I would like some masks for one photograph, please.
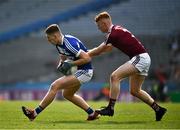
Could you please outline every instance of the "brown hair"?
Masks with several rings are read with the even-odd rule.
[[[56,24],[52,24],[48,26],[45,31],[46,34],[51,34],[56,32],[60,32],[60,29],[58,25]]]
[[[111,19],[111,17],[109,13],[105,11],[106,12],[102,12],[95,16],[95,21],[97,22],[101,19],[106,18]]]

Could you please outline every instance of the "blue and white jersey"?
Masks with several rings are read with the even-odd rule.
[[[79,59],[79,56],[82,49],[85,52],[87,52],[87,50],[83,43],[77,38],[73,36],[69,35],[64,35],[62,39],[64,41],[60,44],[62,45],[56,45],[56,47],[59,53],[68,57],[68,59],[74,60],[74,61]],[[90,61],[89,63],[79,66],[78,65],[78,69],[84,69],[82,70],[88,69],[92,69],[92,66]]]

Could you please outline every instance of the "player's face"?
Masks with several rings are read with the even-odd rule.
[[[55,34],[48,34],[50,35],[46,35],[48,40],[51,44],[56,45],[60,43],[60,39],[59,41],[60,38]]]
[[[109,28],[108,28],[106,19],[101,19],[97,22],[97,26],[100,31],[104,33],[107,33]]]

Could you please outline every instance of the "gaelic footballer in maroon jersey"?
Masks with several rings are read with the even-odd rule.
[[[150,95],[143,90],[141,88],[146,76],[148,75],[148,71],[151,63],[151,60],[149,54],[148,54],[143,46],[137,38],[130,32],[126,29],[120,26],[114,25],[112,23],[111,16],[106,12],[102,12],[95,17],[95,21],[99,30],[104,33],[107,33],[107,40],[98,46],[89,51],[88,53],[91,57],[99,55],[105,52],[111,51],[114,46],[130,57],[130,60],[125,63],[118,68],[111,74],[110,79],[110,97],[109,104],[105,108],[95,111],[98,113],[105,116],[113,116],[114,114],[114,106],[120,92],[120,81],[127,77],[129,77],[130,90],[130,93],[134,96],[138,98],[148,105],[155,111],[156,121],[160,121],[167,110],[164,108],[158,105]]]

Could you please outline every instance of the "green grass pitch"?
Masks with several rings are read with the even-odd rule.
[[[102,115],[100,119],[93,121],[89,121],[91,122],[86,121],[87,115],[84,111],[80,109],[71,103],[67,101],[55,101],[45,110],[32,122],[31,122],[22,114],[21,107],[23,105],[34,108],[40,101],[0,101],[0,129],[19,129],[17,130],[24,129],[63,129],[180,129],[180,104],[176,103],[162,103],[160,104],[168,109],[168,110],[162,121],[158,122],[155,121],[155,116],[154,112],[146,104],[142,103],[124,103],[118,102],[115,107],[115,115],[112,117],[102,117]],[[107,102],[101,102],[87,102],[94,108],[98,108],[107,104]]]

